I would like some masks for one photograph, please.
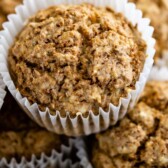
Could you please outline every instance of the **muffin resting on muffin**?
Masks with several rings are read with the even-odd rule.
[[[14,10],[16,6],[22,3],[22,0],[0,0],[0,30],[2,27],[2,23],[6,21],[7,19],[7,15],[8,15],[15,12],[14,11]]]
[[[126,97],[131,89],[135,89],[135,85],[143,68],[146,57],[146,45],[136,27],[133,27],[121,14],[117,14],[109,8],[97,8],[88,4],[67,6],[65,5],[51,7],[38,13],[29,19],[27,24],[17,37],[9,53],[9,65],[14,82],[16,86],[23,96],[27,97],[31,103],[37,103],[42,111],[48,107],[54,115],[57,109],[64,115],[69,111],[72,116],[79,112],[86,115],[91,110],[97,114],[100,106],[107,111],[110,103],[118,105],[120,97]]]
[[[157,82],[149,82],[146,87],[144,93],[136,107],[128,113],[127,117],[122,120],[118,125],[108,130],[103,133],[96,135],[96,140],[94,141],[91,159],[94,168],[131,168],[135,167],[139,168],[168,167],[168,137],[167,133],[168,129],[168,96],[168,82]],[[159,107],[164,107],[162,109]]]
[[[141,9],[145,17],[150,18],[151,22],[151,25],[155,28],[154,33],[154,37],[156,40],[156,52],[155,57],[156,63],[158,58],[162,58],[163,55],[165,51],[168,52],[168,14],[168,1],[166,0],[128,0],[135,3],[139,9]]]

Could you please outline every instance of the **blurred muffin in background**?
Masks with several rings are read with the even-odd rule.
[[[7,15],[12,14],[10,13],[14,13],[14,10],[16,6],[22,3],[22,0],[0,0],[0,29],[2,29],[2,23],[6,21],[7,19]]]
[[[156,63],[158,59],[163,57],[168,50],[168,0],[130,0],[128,1],[133,2],[138,6],[136,7],[143,11],[144,16],[150,19],[151,19],[151,24],[155,29],[154,33],[154,37],[156,40],[156,48],[155,61]]]
[[[139,168],[168,167],[168,137],[167,133],[168,129],[168,82],[158,82],[154,81],[148,83],[142,96],[139,102],[135,108],[131,111],[128,114],[118,125],[109,129],[103,133],[96,135],[93,146],[91,159],[94,168],[130,168],[134,167]]]
[[[41,154],[44,153],[50,156],[53,149],[59,151],[62,143],[67,142],[66,138],[50,132],[39,126],[34,122],[23,112],[9,92],[7,92],[7,95],[4,101],[3,107],[0,111],[0,163],[2,158],[8,159],[6,160],[9,161],[13,158],[14,158],[19,162],[23,156],[28,160],[30,160],[33,154],[38,158],[40,158]]]

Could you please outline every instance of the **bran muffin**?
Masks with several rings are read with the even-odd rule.
[[[54,6],[39,12],[28,20],[27,24],[17,37],[13,45],[10,50],[8,59],[11,75],[16,86],[23,96],[28,98],[31,103],[37,102],[41,110],[45,110],[47,106],[54,115],[56,110],[60,111],[63,117],[68,111],[73,117],[79,112],[86,116],[91,109],[97,115],[100,106],[107,111],[110,103],[118,105],[120,97],[127,97],[130,90],[135,89],[135,85],[143,68],[146,57],[146,45],[136,27],[133,27],[121,14],[117,14],[112,10],[108,8],[98,8],[88,4],[80,5],[66,5]]]
[[[152,168],[156,167],[163,168],[168,167],[168,137],[167,133],[168,129],[168,96],[168,82],[158,82],[154,81],[148,83],[145,89],[144,93],[136,106],[132,111],[128,112],[128,115],[116,126],[100,134],[97,134],[93,145],[91,160],[94,168],[134,168],[132,167],[141,168]]]
[[[40,158],[41,154],[44,153],[48,156],[50,156],[53,149],[57,150],[55,151],[60,151],[61,147],[61,144],[66,143],[66,138],[50,132],[40,127],[31,120],[29,118],[19,107],[16,102],[8,92],[8,93],[4,101],[3,107],[0,111],[0,159],[5,158],[9,161],[13,158],[14,158],[19,162],[23,156],[28,160],[30,160],[33,153],[37,158]]]
[[[7,19],[7,15],[12,14],[10,13],[14,13],[14,10],[16,6],[22,3],[22,0],[0,0],[0,29],[2,29],[2,23],[6,21]]]
[[[151,25],[155,28],[154,33],[154,37],[156,40],[156,49],[155,60],[157,63],[158,58],[162,58],[163,55],[166,50],[167,53],[168,49],[168,0],[128,0],[135,3],[140,10],[142,10],[143,13],[145,17],[150,18],[151,22]]]

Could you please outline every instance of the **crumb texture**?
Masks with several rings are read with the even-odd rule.
[[[34,16],[30,18],[27,24],[17,38],[10,51],[9,58],[9,64],[11,68],[11,73],[16,85],[22,94],[28,98],[30,102],[37,102],[41,110],[45,110],[47,106],[54,114],[57,109],[63,115],[68,111],[74,116],[78,111],[85,115],[90,109],[97,114],[99,106],[107,110],[110,102],[118,106],[120,97],[126,97],[130,89],[134,89],[145,61],[146,55],[146,45],[137,29],[130,24],[121,14],[114,13],[111,9],[105,8],[97,8],[88,4],[81,5],[65,6],[55,6],[39,12]]]
[[[153,167],[163,168],[168,167],[168,137],[167,133],[168,129],[168,102],[168,88],[164,86],[168,85],[168,82],[159,82],[153,81],[148,83],[142,96],[138,104],[133,110],[128,113],[127,117],[122,120],[118,125],[111,128],[103,133],[97,134],[93,145],[92,156],[91,160],[94,168],[134,168],[155,168]]]

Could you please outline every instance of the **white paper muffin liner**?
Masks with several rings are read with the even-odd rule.
[[[92,164],[90,163],[89,158],[87,151],[86,145],[84,140],[82,138],[78,138],[77,137],[78,141],[76,145],[77,151],[77,156],[79,159],[79,164],[81,167],[82,168],[92,168]]]
[[[65,134],[71,136],[88,135],[92,133],[96,133],[106,129],[111,125],[114,125],[118,120],[123,118],[126,113],[128,108],[132,108],[137,100],[148,78],[151,68],[153,64],[153,58],[155,51],[154,47],[155,41],[152,37],[153,31],[153,27],[149,26],[150,20],[142,18],[142,12],[136,9],[134,4],[129,3],[125,0],[25,0],[23,5],[18,6],[16,9],[16,14],[9,16],[9,22],[3,23],[4,31],[0,31],[0,72],[3,77],[3,79],[9,90],[26,113],[40,125],[44,127],[53,132],[60,134]],[[71,118],[71,117],[68,111],[66,117],[62,117],[59,111],[56,111],[55,115],[51,115],[48,108],[43,112],[39,110],[37,103],[31,104],[26,97],[22,97],[20,93],[16,88],[13,82],[9,73],[7,59],[8,55],[8,51],[18,33],[20,32],[23,27],[25,22],[31,15],[35,14],[38,10],[47,8],[52,5],[67,4],[79,4],[85,2],[90,3],[96,6],[107,6],[112,8],[117,12],[121,12],[133,25],[137,25],[138,30],[142,33],[142,37],[146,42],[147,46],[147,50],[146,52],[147,56],[142,73],[140,74],[139,81],[137,81],[135,86],[136,90],[131,90],[126,98],[120,98],[118,107],[113,105],[114,104],[109,104],[109,111],[104,111],[100,106],[98,115],[94,115],[90,110],[88,117],[83,117],[82,113],[78,113],[75,118]]]
[[[11,161],[9,162],[4,158],[0,159],[0,167],[3,168],[79,168],[79,162],[74,163],[73,164],[71,159],[72,154],[74,155],[78,153],[76,153],[74,154],[73,149],[76,148],[76,144],[78,144],[82,142],[82,140],[81,138],[79,143],[78,141],[80,140],[74,139],[69,139],[69,146],[61,145],[61,151],[59,152],[55,151],[57,150],[52,150],[51,154],[52,155],[48,156],[43,153],[42,153],[40,158],[36,158],[35,154],[34,156],[33,154],[30,161],[27,161],[25,157],[22,157],[21,161],[18,163],[15,158],[11,159]]]
[[[5,84],[4,84],[1,74],[0,77],[0,110],[2,106],[4,101],[4,98],[6,94],[5,88]]]

